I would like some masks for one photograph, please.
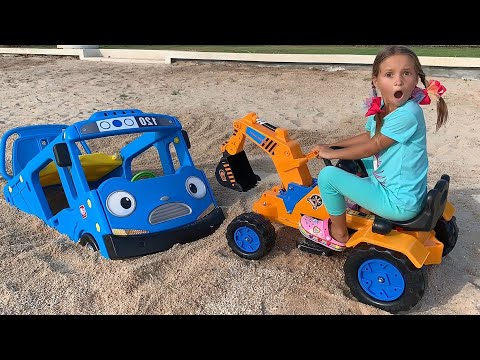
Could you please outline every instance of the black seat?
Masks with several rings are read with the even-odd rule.
[[[428,192],[423,209],[417,216],[410,220],[404,221],[395,221],[386,219],[376,215],[372,227],[372,231],[381,234],[386,234],[395,228],[400,230],[415,231],[432,231],[443,213],[446,205],[450,179],[449,175],[444,174],[436,184],[435,187]]]

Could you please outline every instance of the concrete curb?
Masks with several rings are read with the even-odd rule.
[[[47,55],[68,56],[79,56],[83,53],[83,49],[52,49],[30,48],[0,48],[0,54],[9,54],[16,55],[14,54],[23,55]]]
[[[50,55],[77,56],[82,60],[139,63],[149,63],[170,64],[177,60],[233,61],[250,62],[285,63],[312,64],[336,64],[369,65],[373,63],[374,55],[342,55],[320,54],[262,54],[240,53],[204,52],[184,51],[160,50],[105,49],[81,49],[63,48],[51,49],[29,48],[0,48],[0,54]],[[440,67],[471,68],[480,68],[480,58],[454,57],[420,57],[419,58],[423,66]]]

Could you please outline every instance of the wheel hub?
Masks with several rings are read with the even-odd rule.
[[[364,262],[358,269],[358,280],[361,286],[368,294],[376,299],[384,301],[393,301],[399,298],[403,293],[405,289],[405,281],[400,271],[392,264],[386,261],[378,259],[372,259]]]
[[[258,250],[260,246],[260,240],[257,234],[251,229],[247,227],[240,227],[235,231],[234,236],[234,240],[237,246],[243,250],[247,252],[252,253]]]

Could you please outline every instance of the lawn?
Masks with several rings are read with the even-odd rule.
[[[384,46],[358,45],[352,45],[350,46],[342,45],[245,45],[98,45],[103,49],[137,49],[160,50],[196,51],[213,52],[252,53],[283,54],[340,54],[363,55],[375,55]],[[418,46],[410,46],[418,56],[451,57],[480,57],[480,45],[461,45],[455,46],[447,45],[443,46],[437,45],[432,45]],[[0,45],[0,47],[51,48],[56,48],[56,45]]]

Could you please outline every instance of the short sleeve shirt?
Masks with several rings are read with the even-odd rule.
[[[374,176],[389,193],[391,201],[400,207],[414,211],[420,211],[427,192],[428,159],[426,141],[426,126],[423,111],[416,102],[409,100],[403,105],[384,117],[384,121],[381,130],[382,134],[394,140],[394,144],[374,155]],[[370,132],[370,137],[374,136],[376,127],[374,115],[370,115],[366,121],[365,129]]]

